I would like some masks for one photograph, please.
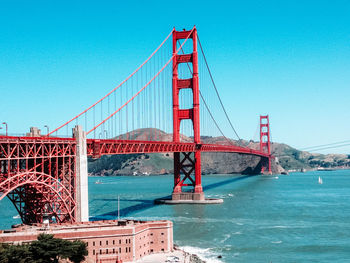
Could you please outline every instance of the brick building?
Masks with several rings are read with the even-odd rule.
[[[169,252],[173,250],[173,226],[171,221],[164,220],[160,221],[111,220],[106,221],[101,221],[85,222],[69,224],[52,224],[48,226],[43,224],[31,225],[23,225],[7,230],[0,230],[0,243],[8,243],[17,244],[28,243],[35,240],[40,233],[52,234],[57,238],[69,240],[81,240],[87,243],[88,253],[86,262],[95,262],[114,263],[118,260],[124,262],[131,262],[137,260],[146,255],[154,253]]]

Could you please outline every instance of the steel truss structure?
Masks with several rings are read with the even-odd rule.
[[[217,152],[236,153],[253,155],[258,156],[265,158],[269,158],[269,154],[261,151],[249,148],[232,145],[201,144],[191,143],[180,143],[156,141],[131,141],[125,140],[103,139],[87,139],[87,153],[89,157],[98,158],[103,155],[126,154],[158,153],[183,152],[194,152],[198,151],[205,152]]]
[[[41,222],[46,216],[50,221],[63,222],[74,222],[76,214],[75,191],[76,184],[75,169],[76,147],[75,140],[69,138],[65,139],[38,137],[40,138],[24,137],[0,137],[0,201],[7,195],[15,206],[23,222],[27,224]]]

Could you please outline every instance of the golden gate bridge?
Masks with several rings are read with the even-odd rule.
[[[87,172],[87,157],[98,158],[104,155],[120,154],[165,153],[173,153],[174,165],[174,186],[172,194],[172,200],[185,200],[204,201],[205,197],[202,186],[201,159],[201,152],[221,152],[254,155],[262,158],[259,163],[262,172],[271,173],[271,164],[270,131],[268,115],[260,117],[260,147],[249,147],[242,143],[222,103],[195,27],[190,30],[177,31],[173,29],[165,39],[147,59],[132,74],[106,95],[76,116],[45,135],[41,135],[38,129],[33,128],[26,136],[0,136],[0,201],[7,196],[15,206],[23,222],[27,224],[41,222],[46,217],[56,222],[67,222],[88,221]],[[225,125],[231,129],[238,138],[236,142],[227,138],[223,131]],[[213,143],[203,143],[202,136],[220,136],[221,141]],[[152,128],[148,134],[140,132],[146,128]],[[73,129],[73,135],[68,134]]]

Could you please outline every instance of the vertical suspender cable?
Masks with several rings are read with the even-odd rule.
[[[207,67],[209,74],[210,77],[214,87],[217,95],[219,99],[221,105],[227,119],[232,129],[239,140],[239,143],[241,140],[234,127],[229,117],[223,104],[220,96],[217,89],[213,78],[208,64],[202,47],[200,40],[198,35],[197,34],[198,41],[204,61]]]

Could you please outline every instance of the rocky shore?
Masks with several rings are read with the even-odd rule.
[[[137,261],[134,263],[205,263],[207,262],[201,259],[197,256],[197,255],[186,252],[179,248],[175,246],[173,252],[165,253],[159,253],[148,255]]]

